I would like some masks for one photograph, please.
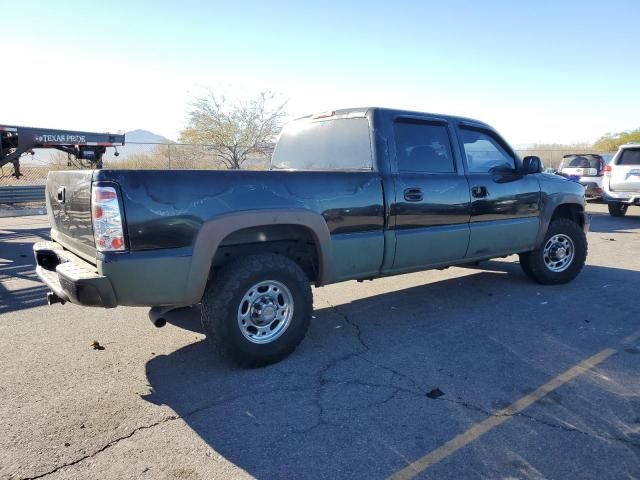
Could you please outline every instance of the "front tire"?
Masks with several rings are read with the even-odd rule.
[[[578,224],[568,219],[560,218],[551,222],[541,246],[533,251],[520,254],[520,264],[526,275],[535,281],[542,284],[560,284],[572,281],[581,271],[586,260],[588,247],[585,233]]]
[[[256,254],[234,261],[213,274],[213,278],[208,283],[202,300],[201,321],[208,339],[214,348],[240,366],[252,368],[265,366],[279,361],[294,351],[304,337],[309,326],[312,310],[312,296],[309,280],[298,264],[286,257],[274,254]]]
[[[608,203],[608,210],[611,216],[618,217],[623,217],[627,213],[628,205],[618,202],[611,202],[613,203]]]

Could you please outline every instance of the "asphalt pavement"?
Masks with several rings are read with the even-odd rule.
[[[201,330],[197,307],[173,312],[167,327],[153,328],[144,308],[91,309],[70,305],[46,306],[46,288],[36,280],[30,244],[48,235],[46,216],[0,218],[0,479],[216,479],[239,478],[284,479],[381,479],[385,478],[482,479],[631,479],[640,477],[640,208],[630,209],[626,218],[610,218],[603,204],[589,204],[592,219],[587,265],[575,282],[560,286],[540,286],[526,279],[514,257],[483,263],[478,268],[456,268],[399,276],[362,283],[348,282],[314,290],[315,313],[308,335],[296,352],[279,364],[256,370],[242,370],[211,354]]]

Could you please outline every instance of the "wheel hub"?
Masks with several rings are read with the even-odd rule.
[[[267,324],[274,320],[277,314],[278,308],[274,304],[274,300],[270,297],[261,297],[260,299],[252,304],[252,318],[254,322],[259,325]]]
[[[564,258],[566,256],[567,252],[565,248],[563,247],[557,247],[559,248],[555,248],[551,253],[551,256],[556,260],[560,260]]]
[[[293,298],[291,293],[285,285],[273,280],[259,282],[247,290],[240,303],[238,310],[238,325],[244,337],[253,343],[263,344],[272,342],[284,333],[290,324],[293,313]]]
[[[573,261],[575,254],[575,248],[573,240],[569,236],[562,234],[557,234],[548,239],[543,250],[543,256],[546,267],[550,270],[557,273],[567,270]]]

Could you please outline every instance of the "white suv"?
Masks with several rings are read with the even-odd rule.
[[[603,187],[604,191],[603,196],[608,205],[609,213],[613,216],[625,216],[629,205],[640,205],[640,144],[628,144],[621,146],[612,160],[605,168],[605,174],[603,180]]]

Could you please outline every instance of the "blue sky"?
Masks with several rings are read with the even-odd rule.
[[[497,128],[513,143],[594,141],[602,133],[640,127],[640,4],[638,0],[599,2],[583,1],[540,1],[532,2],[480,1],[435,2],[419,1],[373,2],[324,1],[313,4],[297,1],[181,1],[99,2],[22,0],[4,5],[1,38],[6,50],[13,51],[15,76],[2,75],[0,122],[55,127],[117,131],[144,128],[175,139],[184,125],[188,101],[207,85],[233,95],[249,95],[267,87],[288,99],[291,116],[340,107],[379,105],[480,117]]]

